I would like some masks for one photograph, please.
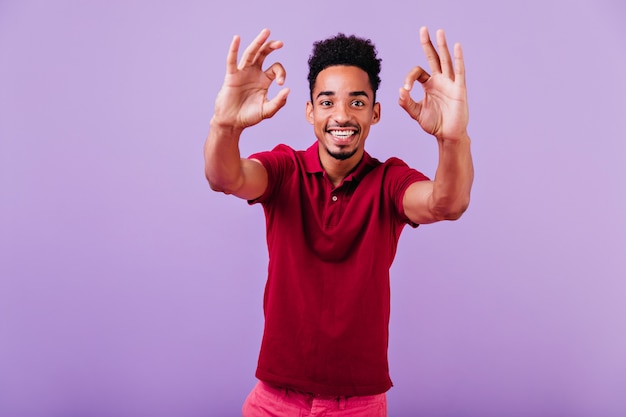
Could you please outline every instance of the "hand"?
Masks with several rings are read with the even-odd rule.
[[[238,66],[237,58],[240,41],[239,36],[234,36],[227,56],[225,81],[216,99],[213,121],[218,124],[237,130],[242,130],[272,116],[285,105],[289,89],[284,87],[271,101],[267,97],[269,87],[275,79],[278,85],[284,85],[286,73],[284,67],[279,63],[273,63],[265,72],[262,68],[265,59],[271,52],[284,46],[281,41],[267,41],[270,33],[269,29],[263,29],[250,45],[246,48]]]
[[[420,40],[429,64],[432,75],[428,74],[424,69],[418,66],[414,68],[406,75],[404,87],[400,89],[399,103],[413,119],[417,121],[424,130],[440,139],[458,139],[467,136],[467,126],[469,117],[465,79],[465,71],[461,45],[457,43],[454,47],[454,68],[450,55],[443,30],[438,30],[436,36],[439,53],[435,50],[426,27],[421,27],[420,32]],[[424,98],[416,103],[409,95],[415,81],[423,85]]]

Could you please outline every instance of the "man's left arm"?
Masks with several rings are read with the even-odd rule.
[[[420,32],[420,40],[431,69],[431,75],[419,66],[412,69],[405,79],[405,85],[400,90],[399,104],[426,132],[435,136],[438,143],[439,155],[438,167],[433,181],[422,181],[414,183],[407,188],[403,200],[403,207],[406,215],[413,223],[422,224],[431,223],[442,220],[456,220],[463,214],[469,205],[471,188],[474,174],[470,146],[471,142],[467,130],[469,117],[465,79],[465,71],[461,46],[457,43],[454,47],[454,63],[449,53],[444,32],[438,29],[436,36],[439,53],[432,44],[426,27],[421,27]],[[410,91],[415,81],[419,82],[424,90],[424,98],[417,102],[411,98]]]

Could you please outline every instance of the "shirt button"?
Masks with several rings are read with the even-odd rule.
[[[338,197],[335,195],[332,196],[332,201],[335,202],[338,200]]]

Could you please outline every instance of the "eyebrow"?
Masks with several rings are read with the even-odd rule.
[[[369,98],[369,96],[366,91],[354,91],[349,93],[349,96],[353,97],[362,96]],[[317,99],[322,96],[334,96],[336,92],[332,91],[321,91],[321,92],[317,94],[316,99]]]

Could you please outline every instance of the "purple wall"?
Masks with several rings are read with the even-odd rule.
[[[104,1],[2,1],[0,12],[0,415],[8,417],[95,417],[236,416],[253,380],[262,327],[262,295],[267,256],[261,208],[210,191],[204,179],[202,149],[216,93],[222,82],[227,45],[237,32],[246,44],[264,26],[286,44],[274,57],[285,65],[292,90],[288,105],[273,119],[245,133],[241,149],[246,154],[285,142],[302,149],[314,140],[303,114],[307,97],[306,62],[313,41],[341,31],[373,38],[383,59],[382,122],[373,128],[367,147],[379,159],[395,154],[431,176],[436,164],[436,144],[397,107],[396,94],[408,69],[426,63],[418,41],[418,26],[445,27],[450,42],[462,41],[466,57],[476,178],[471,208],[460,221],[405,230],[392,272],[393,300],[390,358],[394,388],[389,392],[390,416],[524,416],[613,417],[626,415],[626,82],[625,5],[619,0],[374,2],[321,0],[303,8],[301,1],[200,2]]]

